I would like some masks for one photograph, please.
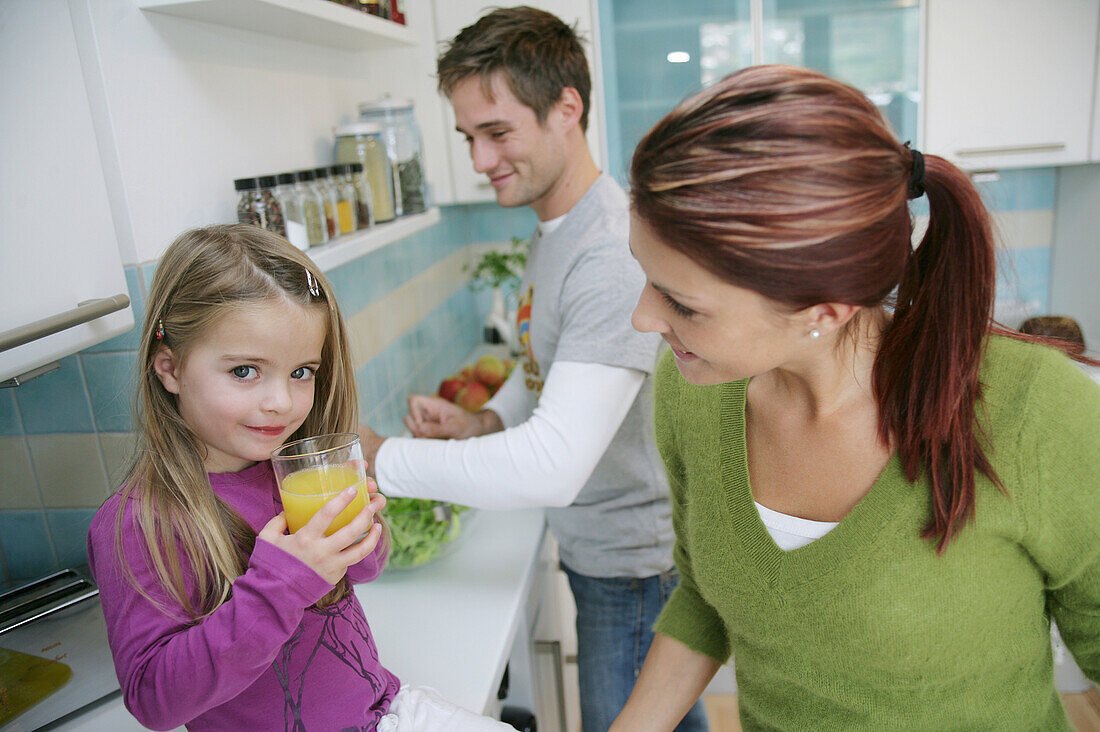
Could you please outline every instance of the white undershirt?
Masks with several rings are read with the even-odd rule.
[[[389,438],[382,445],[376,457],[376,473],[381,492],[389,496],[427,498],[493,510],[570,505],[579,494],[617,432],[643,384],[647,374],[633,369],[594,363],[553,362],[536,405],[525,385],[523,369],[518,366],[486,407],[498,413],[505,430],[464,440]]]
[[[768,508],[754,501],[761,519],[772,538],[781,550],[788,551],[805,546],[829,533],[839,522],[825,522],[806,519],[778,512]]]

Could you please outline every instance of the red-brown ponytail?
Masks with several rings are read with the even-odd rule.
[[[980,396],[979,369],[983,346],[992,317],[995,280],[995,248],[989,215],[971,181],[953,165],[935,155],[925,157],[924,187],[930,210],[929,226],[906,266],[898,286],[893,319],[885,329],[874,365],[874,391],[879,407],[880,432],[884,438],[893,435],[908,479],[914,481],[926,471],[932,486],[932,516],[923,536],[937,537],[940,551],[973,514],[976,470],[998,481],[975,433],[975,407]]]

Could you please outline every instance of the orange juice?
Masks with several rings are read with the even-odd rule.
[[[280,492],[289,529],[292,534],[305,525],[322,506],[347,487],[357,485],[357,495],[352,501],[335,519],[325,532],[327,536],[344,527],[364,508],[368,491],[361,472],[350,465],[328,465],[310,468],[292,473],[283,478]]]

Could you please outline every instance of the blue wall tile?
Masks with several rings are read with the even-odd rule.
[[[1037,303],[1040,313],[1049,312],[1049,291],[1051,256],[1051,251],[1049,247],[1027,248],[1002,250],[998,252],[997,280],[996,291],[998,301],[1013,300],[1028,303]]]
[[[17,389],[16,396],[26,433],[31,434],[94,432],[91,409],[85,390],[79,359],[75,355],[60,360],[60,368],[30,381]]]
[[[10,389],[0,389],[0,435],[16,435],[23,434],[23,430],[21,424],[15,400],[14,390]]]
[[[46,514],[49,531],[52,538],[60,567],[65,568],[87,563],[86,539],[88,530],[96,509],[61,509],[59,510],[48,510]]]
[[[135,374],[137,352],[98,353],[82,353],[80,358],[88,388],[96,429],[100,431],[125,432],[132,430],[131,406],[136,389]]]
[[[60,568],[49,538],[44,511],[5,511],[0,513],[0,545],[3,549],[9,574],[8,579],[18,579],[33,578]]]
[[[468,241],[473,242],[493,241],[491,242],[507,241],[514,236],[526,239],[532,235],[539,219],[529,207],[503,208],[494,203],[466,205],[468,220]]]

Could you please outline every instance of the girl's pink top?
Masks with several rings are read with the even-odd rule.
[[[116,492],[97,512],[88,534],[89,563],[99,588],[112,652],[126,707],[146,727],[163,730],[185,725],[191,730],[373,730],[400,687],[399,679],[381,665],[362,607],[353,592],[336,605],[320,610],[312,606],[334,587],[295,557],[258,538],[246,572],[235,581],[231,598],[209,615],[194,623],[160,589],[129,504],[124,515],[122,547],[131,573],[148,594],[163,601],[170,608],[167,613],[136,590],[122,573],[114,537],[120,495]],[[237,473],[209,474],[214,492],[236,509],[257,532],[282,509],[270,463],[263,462]],[[381,546],[360,563],[349,568],[346,576],[354,583],[371,581],[381,574],[388,550]]]

